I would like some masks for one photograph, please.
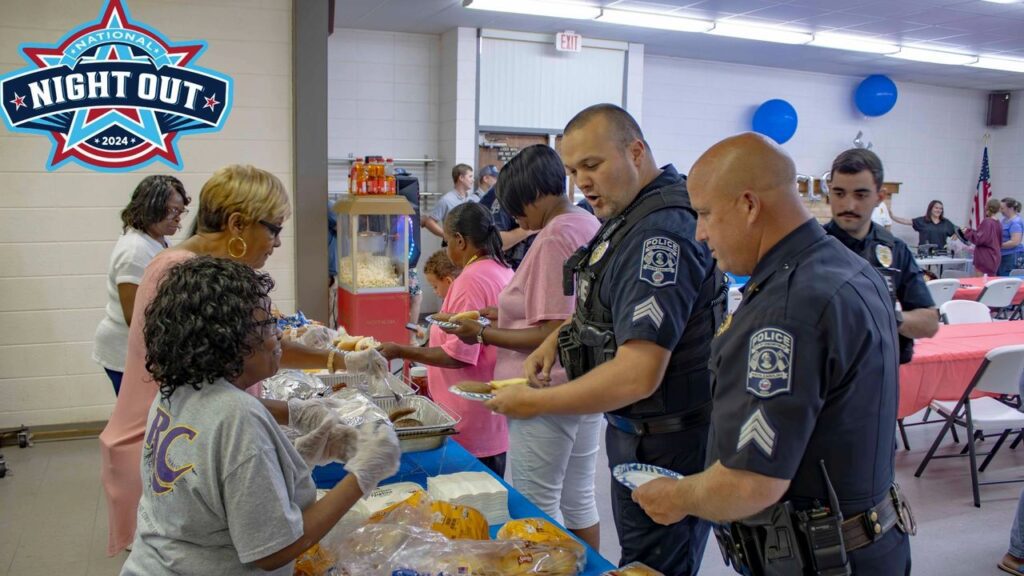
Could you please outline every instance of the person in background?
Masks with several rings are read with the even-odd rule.
[[[427,347],[401,345],[389,342],[382,345],[381,353],[388,361],[399,358],[427,365],[429,392],[434,401],[449,407],[461,416],[455,440],[500,477],[504,476],[506,455],[508,448],[508,430],[505,418],[490,411],[480,402],[459,397],[449,391],[449,387],[464,381],[488,382],[494,378],[497,349],[478,341],[468,345],[456,336],[447,334],[435,325],[430,327],[430,338]],[[455,313],[480,310],[497,306],[499,294],[511,280],[513,273],[504,260],[499,236],[486,208],[474,202],[459,205],[449,213],[445,221],[444,238],[447,243],[447,253],[452,262],[462,270],[448,290],[439,313],[433,316],[442,320]]]
[[[472,167],[466,164],[457,164],[452,168],[453,189],[441,196],[430,214],[421,216],[421,226],[440,238],[444,238],[443,224],[449,212],[457,206],[467,202],[477,202],[477,197],[473,194],[474,186],[474,175]]]
[[[1000,210],[1002,214],[1002,229],[1001,258],[999,267],[997,272],[999,276],[1007,276],[1015,269],[1024,268],[1024,244],[1022,244],[1022,235],[1024,235],[1024,224],[1020,215],[1021,203],[1014,198],[1008,197],[1001,200]]]
[[[461,271],[449,258],[446,250],[439,250],[432,255],[427,261],[424,266],[424,274],[428,283],[437,295],[444,301],[453,283]]]
[[[344,467],[349,473],[318,502],[310,469],[268,410],[243,390],[276,373],[280,362],[282,333],[270,311],[271,278],[247,265],[221,258],[200,255],[171,267],[146,312],[146,364],[161,389],[147,416],[146,450],[141,460],[140,474],[147,479],[139,507],[137,535],[121,575],[262,573],[292,575],[294,560],[318,542],[360,497],[398,469],[400,450],[393,427],[380,423],[365,423],[358,431],[329,421],[323,430],[335,425],[349,432],[331,448],[351,452]],[[320,428],[306,436],[322,435]]]
[[[491,215],[494,222],[499,231],[506,260],[512,269],[516,270],[525,257],[526,253],[532,244],[535,232],[522,229],[513,217],[496,200],[496,188],[492,185],[486,194],[481,197],[480,203],[491,210]],[[498,172],[491,164],[483,169],[494,168],[494,175],[498,176]]]
[[[478,186],[474,194],[479,202],[483,203],[489,207],[494,203],[494,187],[498,178],[499,170],[494,164],[489,164],[480,169],[478,177]],[[489,196],[489,201],[484,200]]]
[[[999,269],[1001,252],[1001,224],[993,217],[1001,211],[1001,202],[997,199],[991,198],[986,202],[985,216],[976,229],[966,229],[962,227],[959,231],[965,240],[974,244],[973,267],[976,273],[996,276]]]
[[[173,248],[162,251],[147,267],[139,284],[128,339],[127,353],[122,387],[111,416],[100,437],[102,463],[101,476],[108,507],[108,555],[114,555],[129,545],[135,536],[137,508],[143,490],[139,467],[143,446],[147,412],[158,392],[158,386],[147,366],[147,352],[143,333],[151,317],[144,314],[169,270],[176,264],[198,256],[210,256],[237,261],[256,269],[262,268],[275,249],[281,245],[280,236],[285,221],[291,213],[286,189],[279,179],[269,172],[251,166],[231,165],[216,171],[202,187],[196,219],[197,233]],[[375,351],[349,352],[313,349],[291,341],[282,342],[282,366],[296,368],[365,371],[384,362]],[[292,406],[282,402],[264,401],[281,425],[292,421]],[[305,433],[318,426],[319,421],[297,426]]]
[[[880,158],[872,151],[861,148],[853,148],[842,153],[833,160],[828,197],[832,220],[824,226],[826,232],[875,267],[886,281],[895,309],[899,338],[901,364],[911,362],[913,355],[914,339],[933,337],[938,330],[939,320],[937,308],[914,257],[904,241],[894,236],[873,222],[870,217],[871,211],[883,200],[884,169]]]
[[[882,227],[887,231],[890,231],[893,221],[889,210],[885,202],[885,191],[883,187],[882,192],[882,200],[872,212],[871,217],[872,222]]]
[[[181,218],[188,213],[187,206],[191,201],[181,181],[171,175],[152,175],[143,179],[136,187],[128,204],[121,212],[122,234],[115,245],[109,261],[107,277],[107,303],[104,317],[97,327],[94,340],[93,359],[102,366],[113,385],[115,395],[119,395],[125,364],[129,329],[137,290],[146,266],[162,250],[168,246],[167,238],[175,234],[181,227]]]
[[[938,251],[946,248],[948,238],[956,233],[957,227],[949,220],[945,218],[943,203],[938,200],[932,200],[928,205],[925,215],[911,220],[899,217],[891,213],[891,219],[897,223],[913,227],[919,236],[919,245],[933,245]]]
[[[461,321],[457,329],[445,330],[470,344],[478,342],[498,347],[494,379],[499,380],[521,377],[526,356],[535,349],[574,312],[574,299],[563,294],[562,266],[575,252],[590,242],[600,225],[594,216],[572,204],[565,192],[565,169],[557,153],[547,145],[534,145],[523,149],[504,167],[498,180],[498,201],[524,230],[537,231],[533,247],[498,298],[497,323],[488,326],[472,320]],[[509,419],[511,478],[512,485],[546,513],[597,550],[600,544],[600,526],[594,490],[594,481],[602,414],[580,415],[542,415],[532,419]],[[550,386],[564,384],[568,379],[563,367],[552,369]]]

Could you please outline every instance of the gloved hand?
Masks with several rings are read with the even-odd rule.
[[[345,471],[355,475],[359,486],[364,495],[375,489],[379,482],[392,475],[398,470],[401,453],[397,437],[394,430],[390,425],[378,421],[364,424],[358,428],[358,435],[356,453],[345,465]]]
[[[353,373],[368,373],[372,374],[378,371],[387,372],[387,360],[375,349],[367,349],[367,350],[347,352],[344,357],[346,372]]]
[[[305,462],[310,466],[322,465],[337,461],[346,462],[352,458],[356,452],[358,433],[355,428],[344,425],[333,419],[325,419],[321,425],[311,432],[296,439],[294,444],[296,449]]]
[[[289,421],[287,425],[303,434],[308,434],[314,431],[326,421],[337,421],[336,409],[341,406],[341,402],[331,398],[317,398],[306,400],[294,399],[288,400]]]

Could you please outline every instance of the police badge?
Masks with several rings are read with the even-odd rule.
[[[880,265],[886,268],[891,268],[893,261],[893,254],[892,250],[889,246],[882,244],[878,244],[875,248],[875,255]]]
[[[603,241],[595,247],[591,253],[589,261],[589,265],[593,266],[603,258],[607,251],[609,246],[609,241]]]

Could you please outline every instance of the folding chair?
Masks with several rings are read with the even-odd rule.
[[[1024,429],[1024,414],[1016,408],[991,397],[969,398],[974,391],[981,391],[1004,395],[1019,395],[1020,380],[1024,367],[1024,345],[1010,345],[996,348],[988,352],[984,360],[959,400],[955,402],[933,400],[930,404],[931,408],[945,417],[946,421],[925,457],[915,472],[915,477],[920,477],[931,459],[961,457],[963,453],[957,454],[935,455],[936,450],[946,433],[956,424],[965,426],[967,430],[967,453],[970,463],[974,506],[980,507],[979,485],[985,485],[1024,482],[1024,479],[979,482],[978,473],[984,471],[1011,432],[1018,429]],[[1003,430],[990,452],[978,454],[975,448],[975,433],[977,429]],[[977,466],[977,456],[986,456],[981,466]]]
[[[940,317],[945,324],[986,323],[993,321],[988,306],[978,302],[967,300],[952,300],[943,304],[939,307]]]
[[[959,280],[954,278],[945,278],[928,281],[926,284],[937,307],[953,299],[954,294],[960,286]]]
[[[1017,313],[1017,309],[1012,303],[1023,281],[1017,278],[1000,278],[987,282],[977,301],[986,305],[994,312],[1000,313],[1009,309],[1011,310],[1011,320]]]
[[[967,278],[972,276],[967,271],[961,270],[943,270],[941,274],[941,279],[952,279]]]

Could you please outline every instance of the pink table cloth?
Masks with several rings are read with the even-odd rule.
[[[960,288],[954,294],[953,299],[962,300],[972,300],[977,301],[981,294],[987,281],[991,281],[998,278],[990,276],[987,280],[982,277],[971,277],[969,278],[960,278]],[[1022,283],[1013,301],[1013,304],[1020,304],[1024,299],[1024,283]]]
[[[900,396],[898,417],[903,418],[926,408],[932,400],[957,400],[969,384],[988,351],[1001,346],[1024,343],[1024,321],[977,324],[942,325],[934,338],[916,340],[914,357],[911,362],[900,367]]]

